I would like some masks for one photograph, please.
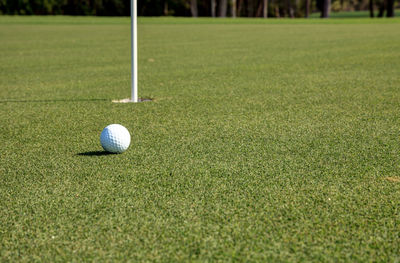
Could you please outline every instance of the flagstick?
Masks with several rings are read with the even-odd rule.
[[[137,4],[137,0],[131,0],[131,102],[138,102],[137,74],[137,9],[136,11]]]

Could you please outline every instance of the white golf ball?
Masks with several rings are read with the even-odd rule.
[[[102,132],[101,131],[100,140],[101,144],[105,151],[107,151],[113,153],[121,153],[127,150],[130,144],[131,139],[129,131],[123,126],[118,124],[111,124],[104,128]]]

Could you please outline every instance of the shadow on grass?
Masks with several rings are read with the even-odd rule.
[[[76,154],[79,156],[97,156],[112,155],[116,155],[116,153],[112,153],[105,151],[87,151],[89,152],[84,152]]]
[[[18,99],[5,99],[1,100],[0,98],[0,103],[34,103],[53,102],[79,102],[98,101],[108,101],[108,99],[39,99],[35,100],[35,99],[30,100]]]

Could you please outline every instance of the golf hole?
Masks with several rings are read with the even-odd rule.
[[[126,99],[116,100],[112,100],[113,103],[132,103],[132,100],[129,98],[124,98]],[[155,99],[151,98],[140,98],[139,97],[138,102],[145,102],[152,101]]]

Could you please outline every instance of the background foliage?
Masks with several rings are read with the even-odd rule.
[[[310,12],[321,11],[325,0],[239,0],[235,1],[217,0],[140,0],[138,3],[138,14],[142,16],[160,16],[164,15],[185,16],[192,16],[191,6],[195,5],[196,13],[200,16],[211,16],[212,12],[211,7],[213,2],[215,2],[216,15],[223,16],[219,11],[225,3],[227,6],[227,16],[233,16],[233,10],[232,5],[236,6],[235,16],[256,17],[263,17],[262,10],[264,4],[268,5],[267,12],[268,17],[302,17],[307,16],[306,11],[306,5],[310,5]],[[19,15],[86,15],[109,16],[128,16],[130,13],[130,0],[0,0],[0,14]],[[371,4],[375,11],[381,10],[380,15],[383,16],[387,6],[392,4],[391,0],[332,0],[329,7],[333,11],[341,11],[368,10]],[[394,6],[399,5],[398,1],[393,3]]]

